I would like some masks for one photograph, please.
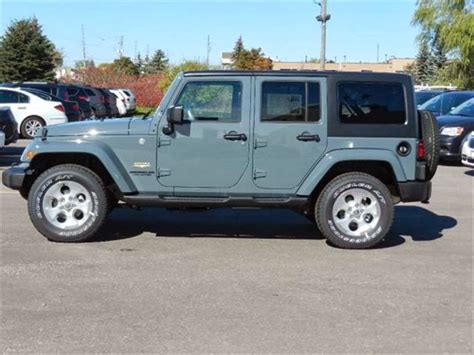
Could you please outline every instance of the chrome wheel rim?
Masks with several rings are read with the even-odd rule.
[[[42,123],[37,120],[31,120],[25,123],[25,130],[28,135],[32,137],[36,134],[36,131],[42,127]]]
[[[55,227],[64,230],[70,230],[78,228],[85,224],[92,212],[93,205],[90,193],[84,186],[79,183],[72,181],[62,181],[54,184],[48,188],[44,195],[42,206],[43,212],[47,220]]]
[[[381,209],[380,202],[372,192],[358,188],[352,188],[347,190],[337,197],[332,210],[332,218],[337,228],[345,234],[352,237],[366,237],[374,231],[380,221],[381,215]]]

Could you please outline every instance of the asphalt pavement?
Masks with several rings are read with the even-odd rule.
[[[0,186],[1,230],[1,320],[0,351],[8,352],[324,352],[471,353],[473,328],[473,206],[474,170],[459,166],[441,166],[434,179],[433,196],[430,204],[397,205],[395,223],[390,234],[382,244],[371,250],[342,250],[329,246],[305,218],[287,210],[270,210],[230,209],[188,212],[147,209],[140,211],[122,209],[112,212],[102,233],[94,242],[78,244],[50,243],[34,229],[28,218],[25,202],[19,194]],[[18,159],[24,143],[0,150],[0,165],[8,165]]]

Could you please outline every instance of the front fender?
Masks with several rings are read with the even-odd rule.
[[[312,170],[298,190],[296,195],[305,196],[310,195],[319,182],[320,182],[329,170],[337,163],[347,161],[383,161],[390,164],[395,174],[397,181],[401,182],[407,180],[403,167],[397,156],[391,150],[369,149],[340,149],[328,152]]]
[[[85,141],[78,139],[73,141],[56,141],[34,142],[24,150],[26,151],[31,150],[34,154],[34,158],[44,154],[66,154],[71,153],[90,154],[98,159],[109,173],[122,193],[132,193],[137,191],[136,187],[118,158],[112,149],[107,145],[99,141]]]

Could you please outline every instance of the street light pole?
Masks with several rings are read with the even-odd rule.
[[[317,21],[321,22],[321,38],[320,59],[320,69],[323,70],[325,69],[326,55],[326,22],[330,20],[331,15],[327,14],[327,0],[320,0],[322,1],[317,3],[321,8],[321,14],[316,17]]]

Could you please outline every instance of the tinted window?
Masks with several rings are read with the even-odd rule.
[[[450,112],[451,115],[457,115],[470,117],[474,117],[474,98],[470,99],[471,100],[466,101],[451,111]]]
[[[92,90],[85,88],[87,89],[84,89],[88,96],[95,96],[95,94]]]
[[[185,119],[190,121],[194,120],[228,122],[237,122],[241,120],[242,90],[242,86],[240,82],[189,82],[185,87],[175,105],[183,106]]]
[[[4,90],[0,90],[0,103],[18,103],[19,101],[18,93],[13,91]]]
[[[473,95],[465,94],[453,94],[451,95],[446,95],[445,100],[443,104],[443,108],[442,113],[444,114],[450,111],[458,106],[472,97],[473,97]]]
[[[424,103],[431,98],[440,94],[439,92],[417,92],[415,93],[416,97],[416,104],[419,105],[423,104]]]
[[[19,93],[18,94],[18,102],[21,103],[29,103],[29,97],[26,95]]]
[[[70,96],[74,96],[78,94],[78,89],[74,88],[67,88],[67,94]]]
[[[430,99],[420,106],[421,111],[422,110],[425,110],[433,112],[440,112],[441,110],[442,95],[438,95]]]
[[[319,120],[320,112],[320,99],[319,84],[315,83],[295,82],[264,82],[262,85],[262,96],[261,121],[266,122],[313,122]]]
[[[405,101],[405,97],[403,88],[401,84],[391,84],[354,82],[352,83],[339,83],[338,88],[339,112],[340,119],[343,123],[386,124],[402,124],[406,122]]]

